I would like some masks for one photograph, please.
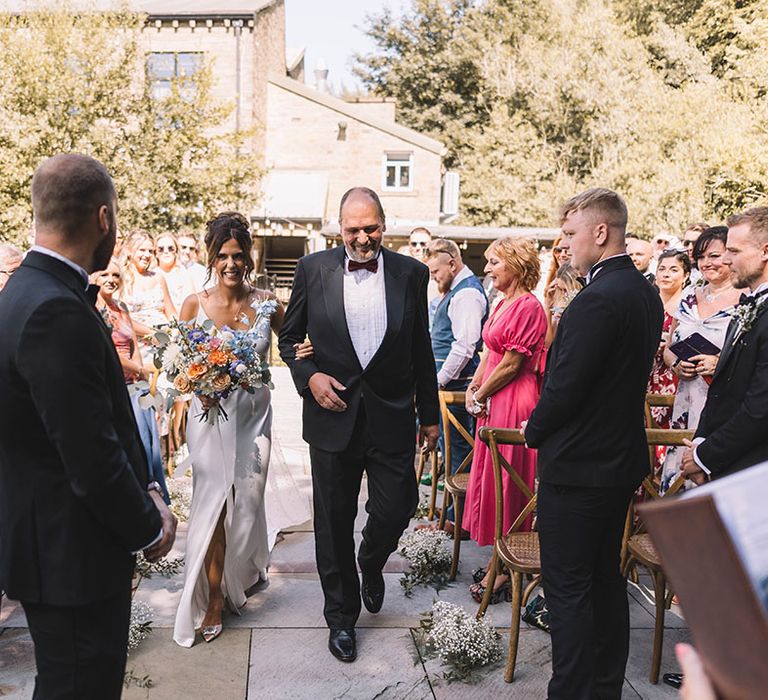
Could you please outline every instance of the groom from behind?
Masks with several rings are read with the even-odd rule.
[[[659,296],[635,267],[625,249],[627,208],[621,196],[607,189],[590,189],[568,201],[562,208],[562,246],[571,252],[573,268],[586,277],[586,285],[564,311],[551,349],[541,397],[525,428],[526,444],[538,449],[538,524],[541,549],[542,579],[551,620],[553,674],[548,689],[549,700],[620,699],[629,647],[629,616],[626,589],[619,562],[622,533],[630,497],[650,468],[643,421],[647,380],[661,334],[663,311]]]
[[[88,286],[88,274],[106,267],[114,249],[116,230],[116,197],[113,182],[102,164],[86,156],[71,154],[52,157],[37,168],[32,181],[32,202],[36,228],[35,244],[0,296],[0,574],[0,585],[11,598],[21,601],[35,648],[37,671],[34,700],[119,700],[125,668],[130,614],[131,579],[135,561],[132,553],[143,549],[150,562],[166,555],[174,541],[176,521],[163,501],[156,482],[148,484],[148,470],[120,364],[108,328],[94,307],[97,288]]]
[[[355,625],[361,609],[361,599],[370,613],[379,612],[385,594],[382,570],[417,507],[418,496],[414,470],[415,434],[414,396],[421,436],[428,449],[434,449],[439,432],[436,375],[428,328],[427,305],[428,267],[417,261],[382,248],[386,220],[378,195],[368,188],[356,187],[342,196],[339,218],[343,246],[304,257],[299,262],[279,342],[281,356],[290,367],[297,390],[303,398],[303,436],[310,446],[314,501],[314,522],[317,566],[325,598],[324,615],[330,629],[329,649],[336,658],[350,662],[356,658]],[[355,561],[354,525],[363,471],[368,483],[367,517],[357,558],[362,574],[362,591]],[[313,359],[296,361],[294,347],[308,335],[314,347]]]

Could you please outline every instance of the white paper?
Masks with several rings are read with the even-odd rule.
[[[709,495],[713,497],[720,516],[743,562],[760,602],[768,614],[768,461],[687,492],[682,498],[697,498]]]

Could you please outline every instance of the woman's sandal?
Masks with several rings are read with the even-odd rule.
[[[472,578],[474,583],[480,583],[485,577],[487,570],[483,567],[476,569],[472,572]]]
[[[496,604],[503,601],[506,602],[511,602],[511,591],[510,582],[506,581],[503,585],[491,593],[489,604]],[[481,603],[486,590],[486,586],[479,582],[471,585],[469,588],[470,593],[475,602]]]

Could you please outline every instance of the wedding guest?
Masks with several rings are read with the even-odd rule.
[[[576,271],[568,261],[558,269],[554,280],[547,289],[545,299],[545,308],[547,313],[548,327],[546,341],[546,348],[551,346],[560,320],[565,309],[575,296],[583,287]]]
[[[718,347],[722,349],[733,306],[738,302],[739,292],[733,287],[730,269],[724,262],[725,248],[728,230],[725,226],[707,228],[697,240],[692,252],[706,284],[702,286],[690,286],[684,291],[670,328],[671,345],[697,332]],[[667,347],[664,351],[664,361],[678,377],[678,386],[670,426],[676,429],[696,429],[706,399],[710,382],[718,361],[718,355],[696,355],[688,361],[680,360]],[[664,463],[661,484],[662,493],[666,490],[679,472],[682,455],[682,448],[673,447],[668,449]]]
[[[664,363],[664,351],[669,342],[671,328],[673,321],[673,314],[677,312],[682,296],[683,289],[688,283],[691,267],[687,254],[681,250],[666,250],[659,256],[656,274],[656,283],[664,309],[664,319],[661,338],[648,382],[647,393],[652,394],[675,394],[678,381],[676,374]],[[651,413],[657,426],[661,428],[669,428],[672,412],[670,407],[652,407]],[[659,465],[663,462],[667,450],[665,446],[656,449]]]
[[[532,292],[539,280],[540,270],[537,247],[533,239],[506,237],[495,240],[484,253],[487,261],[485,271],[503,297],[483,326],[484,348],[481,359],[466,393],[466,409],[477,418],[477,430],[486,425],[503,428],[517,428],[528,418],[538,398],[541,363],[547,327],[546,315],[541,304]],[[462,527],[469,531],[472,539],[482,546],[494,544],[496,511],[494,474],[490,449],[477,438],[465,504]],[[500,448],[503,455],[528,486],[533,490],[536,470],[536,452],[524,446],[505,446]],[[502,529],[507,530],[526,505],[527,500],[507,474],[503,473],[505,497]],[[494,590],[491,602],[498,602],[508,594],[509,582],[507,575],[500,575],[492,582],[487,568],[474,576],[479,580],[469,588],[473,598],[480,603],[486,586],[491,585]],[[522,530],[531,530],[530,518]]]
[[[452,240],[438,239],[431,242],[426,250],[425,261],[441,296],[431,328],[432,348],[436,364],[438,388],[442,390],[465,392],[480,362],[479,352],[482,348],[482,327],[488,317],[488,302],[481,284],[469,268],[463,263],[459,247]],[[455,473],[472,448],[453,425],[449,425],[451,452],[451,473]],[[451,405],[449,410],[470,435],[474,435],[474,417],[466,411],[465,406]],[[446,530],[451,534],[454,528],[452,505],[446,516]],[[444,437],[446,426],[441,424],[440,450],[445,456]]]
[[[93,305],[96,289],[88,287],[88,275],[107,266],[115,246],[117,201],[114,183],[103,165],[89,156],[59,153],[41,164],[32,177],[32,205],[35,223],[35,244],[0,296],[0,484],[0,589],[22,604],[35,649],[36,672],[34,698],[70,700],[119,700],[123,689],[131,606],[131,580],[137,551],[143,550],[147,559],[154,563],[169,552],[175,537],[176,521],[148,476],[146,461],[125,387],[122,369]]]
[[[570,261],[570,251],[561,245],[563,235],[559,235],[554,241],[549,269],[544,286],[545,290],[549,289],[556,276],[557,271],[561,266]]]
[[[626,204],[616,192],[596,187],[572,198],[562,207],[563,244],[571,249],[573,267],[586,277],[586,285],[564,312],[549,355],[542,394],[524,429],[527,445],[538,450],[538,486],[537,519],[541,550],[542,579],[550,616],[553,675],[547,690],[550,700],[588,700],[621,697],[629,646],[629,613],[625,580],[620,572],[619,561],[626,514],[632,495],[648,471],[648,455],[643,420],[647,380],[661,332],[663,309],[659,297],[625,254]]]
[[[197,291],[190,272],[180,263],[178,252],[179,247],[176,238],[169,232],[156,237],[154,252],[158,270],[165,279],[174,309],[180,309],[185,298]]]
[[[4,288],[11,276],[18,268],[21,264],[23,259],[23,253],[15,246],[8,243],[0,243],[0,292]]]
[[[412,229],[409,235],[409,255],[415,259],[425,262],[426,258],[426,250],[432,239],[431,231],[424,227],[417,227]]]
[[[199,243],[196,235],[191,231],[185,230],[178,234],[177,239],[179,254],[179,261],[182,266],[189,271],[194,289],[194,292],[199,292],[209,286],[213,286],[217,283],[214,278],[215,272],[207,270],[206,266],[202,264],[200,260]]]
[[[705,223],[694,223],[687,226],[682,239],[682,245],[689,257],[692,266],[691,273],[691,283],[695,284],[699,282],[701,278],[701,274],[697,267],[694,251],[694,247],[702,232],[709,228],[709,225]]]
[[[768,207],[762,206],[729,217],[727,243],[723,263],[730,268],[733,286],[746,292],[736,308],[725,339],[696,432],[695,449],[684,450],[681,471],[695,483],[702,483],[710,478],[718,478],[764,461],[768,459],[768,316],[768,228]]]
[[[655,283],[655,274],[650,270],[650,266],[653,259],[653,248],[649,241],[633,237],[627,237],[627,253],[632,260],[635,266],[648,280],[651,284]]]
[[[177,315],[164,277],[153,268],[155,247],[152,237],[146,232],[139,231],[133,233],[126,239],[122,248],[123,291],[121,299],[126,305],[131,315],[133,324],[138,336],[143,359],[148,366],[151,361],[150,352],[151,343],[149,339],[157,327],[165,324]]]
[[[111,337],[123,370],[126,385],[131,386],[140,380],[150,380],[152,374],[149,368],[143,365],[135,330],[132,324],[130,314],[125,304],[117,300],[122,284],[122,272],[118,262],[113,258],[105,269],[92,275],[92,282],[100,287],[96,305],[111,332]],[[150,471],[150,478],[159,483],[166,504],[171,504],[165,481],[155,408],[143,408],[140,403],[141,392],[130,389],[129,395]]]

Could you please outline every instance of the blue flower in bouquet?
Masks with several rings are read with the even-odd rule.
[[[197,344],[206,342],[208,338],[208,334],[203,330],[199,328],[194,328],[188,331],[187,336],[190,342]]]

